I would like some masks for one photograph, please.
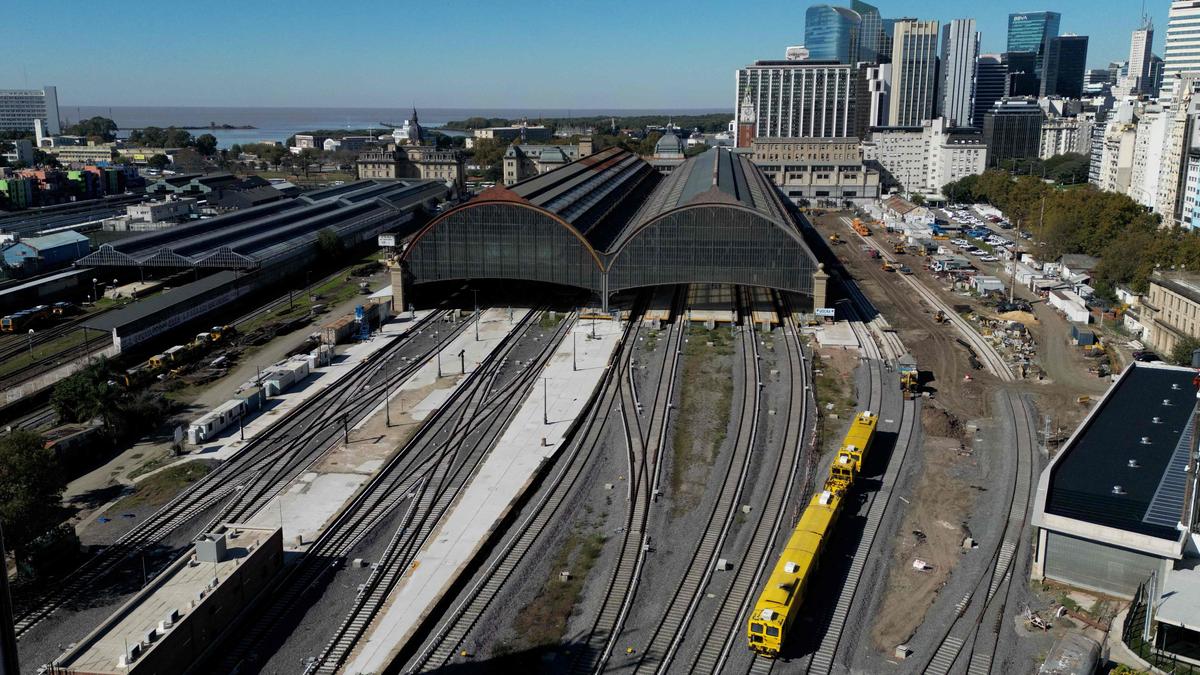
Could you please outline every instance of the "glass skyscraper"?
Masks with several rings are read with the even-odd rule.
[[[1054,11],[1010,14],[1008,18],[1007,52],[1032,52],[1036,54],[1036,75],[1040,79],[1042,75],[1042,66],[1052,38],[1059,36],[1061,15]]]
[[[1088,36],[1067,35],[1053,38],[1045,60],[1044,72],[1040,84],[1040,96],[1060,96],[1066,98],[1079,98],[1082,92],[1088,45]]]
[[[861,19],[859,34],[858,62],[882,63],[880,51],[883,29],[883,22],[878,9],[874,6],[860,0],[852,0],[851,9],[858,13]]]
[[[832,61],[844,64],[853,64],[858,60],[859,48],[859,34],[862,21],[858,13],[850,9],[828,5],[814,5],[807,10],[805,24],[805,46],[809,51],[809,59],[816,61]]]

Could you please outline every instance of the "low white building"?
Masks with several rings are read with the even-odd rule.
[[[1084,300],[1073,291],[1064,289],[1057,289],[1049,291],[1048,304],[1063,313],[1070,322],[1086,324],[1090,322],[1090,314]]]

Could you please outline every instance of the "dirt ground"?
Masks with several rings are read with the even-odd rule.
[[[871,634],[874,647],[887,654],[897,645],[905,643],[916,630],[961,556],[963,539],[966,535],[961,524],[965,521],[974,501],[974,494],[961,478],[960,466],[967,460],[962,452],[964,435],[961,424],[947,410],[929,405],[922,408],[924,470],[899,532],[887,581],[888,591],[881,604]],[[920,559],[929,567],[922,572],[914,568],[913,561]]]

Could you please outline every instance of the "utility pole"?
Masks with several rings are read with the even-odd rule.
[[[1018,258],[1016,251],[1014,249],[1011,265],[1009,304],[1013,304],[1015,296],[1015,277]],[[1013,249],[1017,248],[1021,239],[1021,220],[1017,218],[1017,228],[1018,244]]]
[[[479,329],[480,317],[478,299],[478,289],[472,289],[474,294],[475,316],[475,340],[479,342]]]
[[[543,389],[544,411],[544,425],[549,425],[548,412],[548,379],[543,376]]]
[[[572,353],[573,367],[573,372],[578,370],[577,365],[577,333],[572,330],[573,342],[573,349]]]
[[[460,350],[459,354],[460,360],[460,369],[462,374],[465,375],[465,348]]]
[[[348,445],[349,441],[348,414],[343,413],[341,417],[342,417],[344,437],[344,443]]]

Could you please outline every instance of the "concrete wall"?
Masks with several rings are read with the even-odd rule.
[[[22,398],[41,391],[68,377],[83,368],[88,362],[84,359],[77,359],[46,372],[39,376],[21,383],[4,391],[4,403],[9,404]],[[118,353],[117,347],[110,345],[101,350],[92,352],[91,358],[104,357],[111,357]]]

